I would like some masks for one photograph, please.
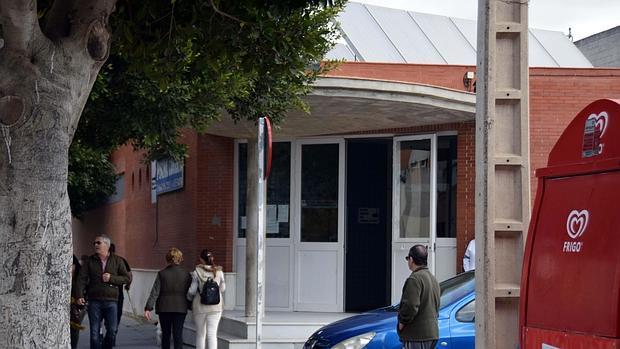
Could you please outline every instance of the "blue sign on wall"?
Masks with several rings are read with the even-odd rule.
[[[155,181],[156,193],[157,195],[183,188],[184,182],[184,168],[183,163],[180,163],[171,158],[156,160],[156,168]]]

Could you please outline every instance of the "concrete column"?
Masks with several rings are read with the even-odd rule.
[[[479,0],[478,13],[478,31],[476,125],[476,348],[483,349],[507,348],[514,349],[518,346],[519,332],[518,326],[520,282],[525,236],[529,224],[530,210],[529,124],[528,23],[528,1]]]

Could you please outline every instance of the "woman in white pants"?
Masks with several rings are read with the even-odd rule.
[[[222,267],[215,265],[213,254],[206,249],[201,252],[199,263],[191,274],[192,278],[192,282],[187,294],[187,299],[192,302],[192,308],[193,318],[196,328],[196,349],[204,349],[206,344],[208,349],[217,349],[217,332],[223,309],[222,298],[221,294],[225,291],[225,281]],[[220,295],[220,300],[219,304],[209,305],[202,304],[200,300],[200,292],[203,288],[204,284],[208,278],[212,279],[219,285]]]

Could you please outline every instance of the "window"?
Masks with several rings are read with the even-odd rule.
[[[273,142],[272,159],[272,167],[270,176],[267,182],[267,238],[289,238],[290,234],[290,186],[291,146],[290,142]],[[247,144],[243,143],[238,145],[238,212],[238,238],[246,238],[247,214]]]
[[[430,175],[431,163],[431,139],[422,139],[420,140],[404,141],[400,143],[400,227],[400,238],[417,238],[429,236],[430,208],[430,195],[431,179]]]
[[[457,136],[439,136],[437,139],[437,201],[436,236],[439,238],[456,238],[456,210],[457,176]]]
[[[456,320],[462,322],[475,322],[475,300],[473,300],[460,309],[459,309],[455,316]]]
[[[301,179],[301,229],[300,233],[302,242],[338,242],[338,228],[339,158],[339,144],[304,144],[302,148]]]

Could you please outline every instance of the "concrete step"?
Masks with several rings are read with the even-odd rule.
[[[348,317],[354,314],[337,313],[289,312],[268,312],[262,324],[262,347],[268,349],[302,349],[303,345],[309,336],[321,327],[337,320]],[[255,348],[256,328],[255,319],[243,317],[243,311],[225,311],[221,319],[218,332],[218,347],[226,349],[246,349]],[[184,327],[184,342],[190,345],[195,345],[195,327],[190,315],[188,316]]]
[[[254,349],[256,346],[254,339],[248,339],[236,337],[225,333],[218,333],[218,348],[225,349]],[[306,339],[292,338],[282,338],[278,339],[268,338],[264,338],[261,342],[263,348],[268,349],[302,349]]]
[[[319,328],[327,324],[323,322],[299,322],[289,321],[287,322],[263,322],[262,327],[262,337],[272,339],[282,339],[301,338],[306,339]],[[255,340],[256,336],[256,323],[253,321],[248,321],[226,317],[222,317],[220,324],[220,333],[225,333],[239,338]]]

